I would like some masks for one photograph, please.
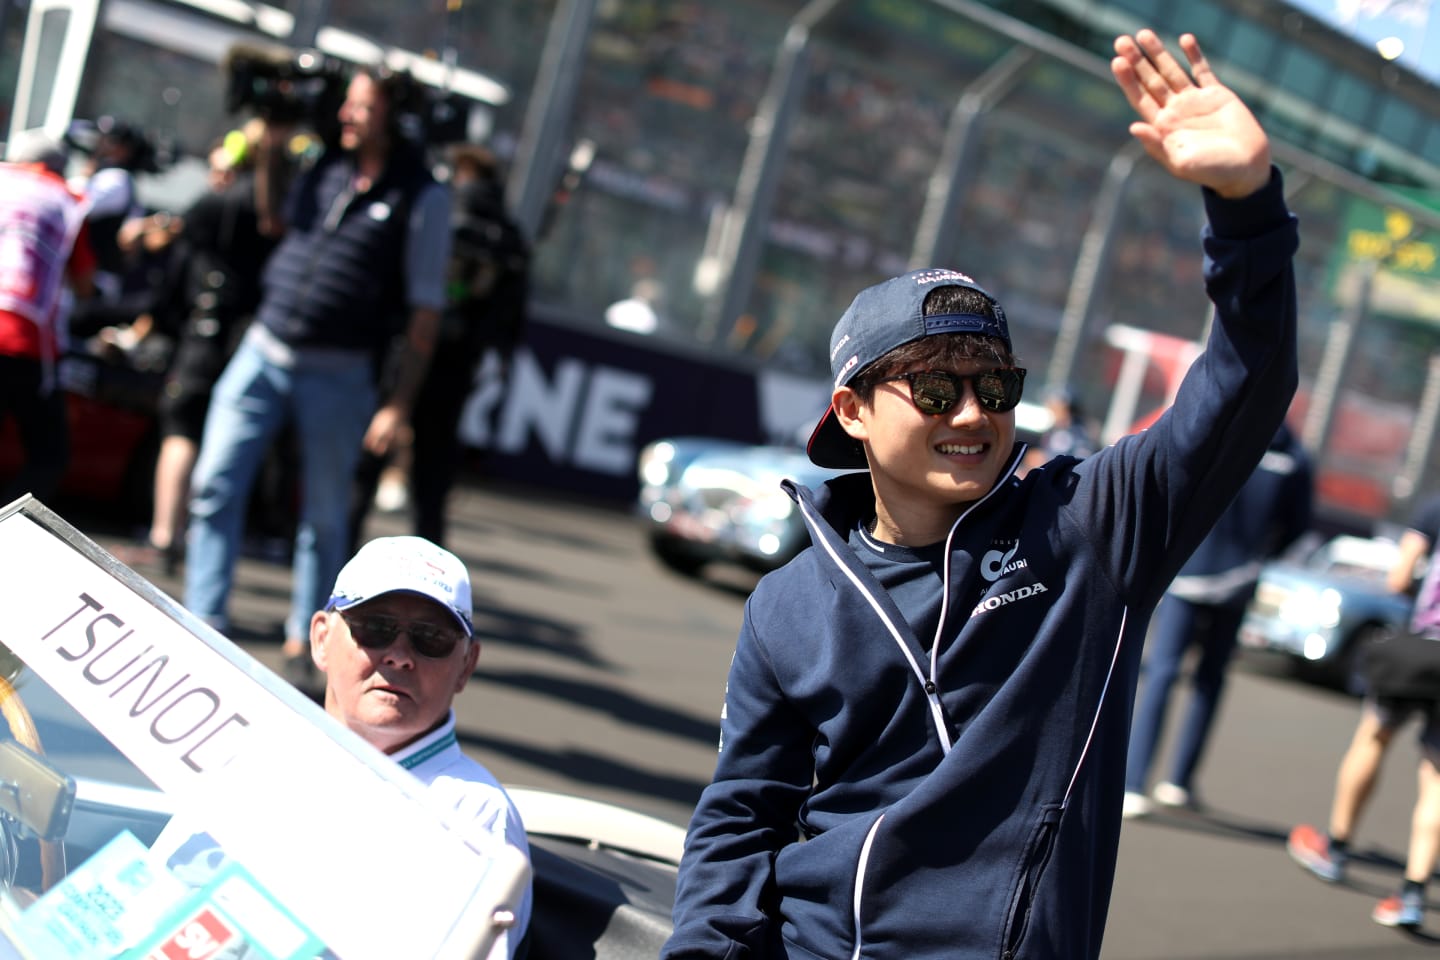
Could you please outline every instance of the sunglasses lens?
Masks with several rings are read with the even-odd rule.
[[[993,412],[1006,412],[1018,405],[1023,387],[1024,370],[1018,368],[1011,369],[999,369],[976,375],[972,380],[977,397],[982,406]]]
[[[955,404],[959,395],[959,383],[949,375],[938,373],[917,373],[910,376],[912,401],[919,410],[930,415],[939,415],[948,412]]]
[[[455,632],[436,627],[432,625],[412,622],[408,627],[408,632],[412,646],[417,653],[424,657],[432,659],[443,659],[451,654],[460,639]]]
[[[977,398],[982,406],[992,411],[1002,411],[1007,409],[1006,404],[1009,393],[1008,388],[1008,378],[1003,375],[1010,371],[997,371],[975,375],[972,379]]]
[[[460,638],[456,632],[423,622],[402,620],[380,615],[373,615],[364,617],[345,617],[352,637],[360,647],[371,650],[385,650],[391,646],[400,632],[405,632],[415,653],[428,659],[444,659],[453,652]]]
[[[367,649],[376,650],[388,648],[394,641],[399,629],[399,623],[391,618],[376,616],[367,617],[345,617],[345,621],[356,644]]]

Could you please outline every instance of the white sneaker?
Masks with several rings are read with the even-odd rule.
[[[1151,799],[1142,793],[1126,791],[1123,798],[1122,816],[1125,820],[1145,817],[1153,812],[1153,803]]]
[[[375,508],[382,512],[390,513],[402,510],[408,505],[408,489],[404,483],[385,479],[379,484],[374,499]]]
[[[1193,797],[1190,791],[1171,782],[1159,782],[1152,789],[1151,796],[1155,802],[1165,807],[1180,808],[1189,808],[1193,806]]]

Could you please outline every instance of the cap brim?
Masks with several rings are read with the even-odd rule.
[[[445,609],[460,626],[468,639],[474,637],[473,625],[451,606],[423,591],[405,588],[397,588],[385,592],[362,598],[331,598],[327,608],[339,611],[345,611],[393,593],[405,593],[424,598]]]
[[[832,406],[827,408],[813,431],[806,448],[810,460],[818,466],[836,469],[868,469],[869,465],[862,444],[845,432],[839,423]]]

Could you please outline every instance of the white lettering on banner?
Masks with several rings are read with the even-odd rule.
[[[497,447],[505,453],[518,453],[525,448],[527,436],[534,432],[549,458],[558,463],[566,463],[576,408],[580,400],[585,378],[584,365],[573,357],[557,362],[553,381],[547,381],[543,371],[530,353],[522,356],[517,352],[512,362],[510,389],[501,413]]]
[[[635,448],[635,439],[640,413],[649,405],[653,392],[653,384],[648,378],[629,372],[607,367],[597,367],[592,374],[574,445],[576,466],[608,475],[625,475],[633,471],[638,452]]]
[[[629,475],[638,452],[637,430],[640,414],[649,406],[654,394],[653,380],[644,374],[601,365],[591,366],[579,358],[567,357],[556,362],[554,378],[549,377],[530,350],[520,349],[513,355],[508,389],[502,389],[497,367],[489,354],[482,363],[473,392],[467,400],[459,430],[466,444],[514,455],[523,452],[532,436],[538,440],[546,456],[554,463],[615,476]]]
[[[471,446],[484,449],[491,447],[493,442],[491,426],[497,409],[501,406],[504,396],[505,383],[501,375],[501,358],[496,350],[487,350],[475,370],[471,391],[464,404],[458,430],[462,442]]]

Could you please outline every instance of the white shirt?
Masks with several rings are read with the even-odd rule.
[[[525,830],[517,809],[499,782],[485,767],[462,752],[455,733],[455,717],[452,710],[441,727],[389,756],[427,785],[429,797],[446,825],[464,838],[475,837],[475,847],[484,850],[490,843],[507,843],[530,859]],[[528,883],[519,906],[516,925],[498,938],[490,954],[490,960],[509,958],[527,930],[531,912],[532,888]]]

